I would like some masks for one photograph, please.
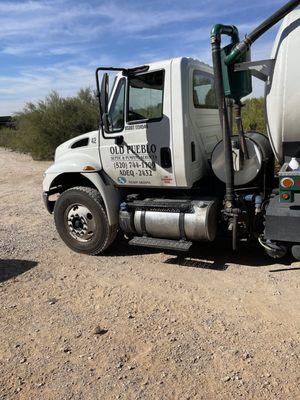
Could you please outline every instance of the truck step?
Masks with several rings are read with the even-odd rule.
[[[193,243],[189,241],[181,241],[166,239],[155,238],[149,237],[135,237],[129,241],[129,245],[145,247],[162,249],[166,250],[170,250],[186,252],[189,250]]]

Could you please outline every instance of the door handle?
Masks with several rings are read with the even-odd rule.
[[[164,168],[171,168],[172,166],[171,151],[169,147],[164,147],[160,149],[161,162],[161,166]]]
[[[193,163],[196,159],[195,143],[193,140],[191,143],[191,159]]]

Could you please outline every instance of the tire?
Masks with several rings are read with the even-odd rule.
[[[54,212],[54,217],[56,228],[61,238],[69,248],[76,252],[91,255],[96,255],[100,254],[112,244],[117,234],[117,226],[111,227],[109,224],[106,212],[103,205],[102,197],[96,189],[85,187],[74,187],[63,192],[55,203]]]
[[[300,245],[298,244],[294,245],[293,244],[291,251],[292,249],[292,254],[295,259],[299,261],[300,261]]]

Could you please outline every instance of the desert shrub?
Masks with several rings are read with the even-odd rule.
[[[245,131],[254,130],[258,131],[262,133],[266,133],[265,115],[264,106],[264,98],[253,98],[245,100],[245,105],[242,112],[243,119],[243,123]]]
[[[1,128],[0,131],[0,146],[5,148],[9,148],[13,150],[22,151],[26,151],[23,149],[21,149],[21,141],[22,139],[17,130],[9,128]]]
[[[264,104],[264,98],[251,98],[243,101],[242,114],[243,125],[245,132],[250,131],[257,131],[266,134],[266,128]],[[236,134],[237,130],[236,124],[234,118],[234,111],[233,114],[233,133]]]
[[[51,92],[46,98],[35,103],[27,103],[22,112],[18,113],[15,117],[15,129],[0,129],[0,146],[8,147],[14,150],[30,153],[34,159],[50,159],[54,156],[55,149],[58,145],[73,137],[89,131],[97,129],[99,118],[98,119],[97,103],[94,93],[89,89],[81,89],[76,96],[63,98],[55,92]]]

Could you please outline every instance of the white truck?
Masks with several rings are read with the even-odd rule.
[[[286,16],[275,43],[271,59],[252,63],[249,58],[250,41],[239,41],[237,29],[233,26],[215,25],[211,34],[214,68],[192,58],[178,58],[132,68],[97,67],[96,76],[100,115],[100,129],[66,141],[56,149],[54,164],[44,173],[43,192],[46,207],[54,216],[56,227],[63,241],[73,250],[91,255],[100,254],[112,244],[120,230],[132,245],[182,251],[188,251],[193,242],[210,241],[221,235],[231,237],[234,250],[239,240],[257,239],[272,257],[281,257],[291,248],[295,257],[300,259],[300,171],[291,170],[288,165],[290,157],[300,157],[300,115],[298,111],[300,87],[298,67],[300,36],[300,12],[293,10],[300,1],[291,1],[260,26],[260,34]],[[266,103],[269,138],[257,132],[243,132],[240,98],[251,93],[251,75],[266,81]],[[236,136],[232,135],[228,105],[233,103],[238,132]],[[221,38],[223,34],[231,36],[231,44],[221,49]],[[279,178],[274,176],[274,158],[282,165]],[[113,89],[109,92],[109,76],[116,72]],[[101,86],[99,76],[103,73]]]

